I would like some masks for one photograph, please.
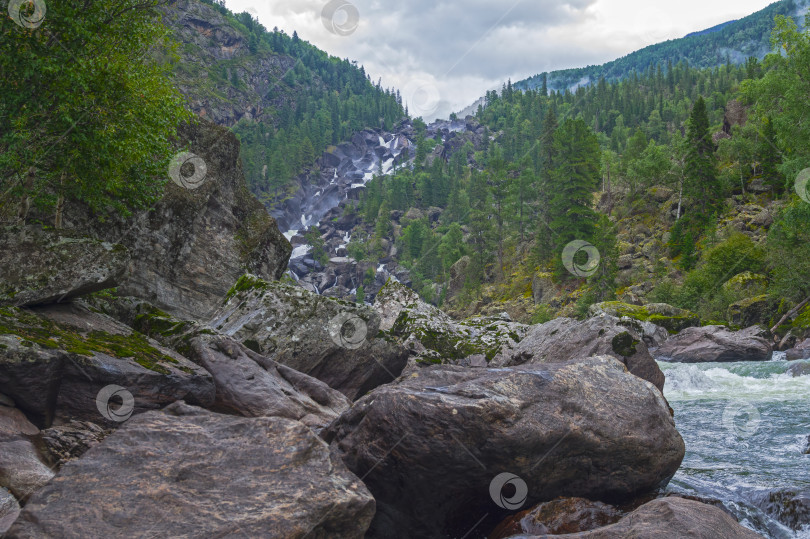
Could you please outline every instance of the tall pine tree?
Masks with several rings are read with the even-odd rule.
[[[684,190],[685,194],[700,206],[701,217],[705,220],[716,207],[722,195],[722,186],[718,176],[716,158],[714,152],[714,144],[709,132],[709,124],[705,101],[701,96],[696,100],[687,124],[686,140],[685,181]]]

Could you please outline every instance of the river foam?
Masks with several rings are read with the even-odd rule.
[[[810,376],[793,376],[786,371],[798,362],[785,361],[784,356],[776,355],[773,360],[765,362],[711,363],[700,364],[658,363],[666,376],[664,393],[675,412],[676,424],[686,443],[687,451],[682,466],[668,487],[671,491],[719,499],[743,524],[772,539],[810,539],[810,529],[790,530],[762,500],[773,492],[810,492],[810,455],[803,455],[802,450],[810,431]]]

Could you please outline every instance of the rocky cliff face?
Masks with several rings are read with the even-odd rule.
[[[279,279],[284,272],[292,248],[265,209],[248,190],[242,173],[239,155],[239,142],[229,130],[202,119],[196,124],[180,128],[180,146],[195,155],[184,154],[187,164],[176,163],[169,167],[178,174],[179,183],[168,182],[162,199],[153,208],[124,220],[99,223],[76,206],[67,211],[65,235],[80,233],[126,247],[131,259],[129,277],[114,284],[121,295],[131,295],[147,300],[167,311],[190,319],[203,318],[214,310],[231,285],[246,271],[270,280]]]
[[[220,125],[232,126],[243,118],[250,120],[264,118],[267,110],[280,109],[294,101],[294,96],[274,91],[275,98],[269,98],[268,92],[297,61],[292,57],[270,53],[258,54],[251,51],[248,41],[221,13],[212,6],[195,0],[178,0],[165,10],[165,23],[174,30],[175,38],[183,45],[180,51],[181,61],[176,68],[178,88],[188,97],[190,106],[195,113]],[[208,70],[210,66],[222,61],[229,61],[229,66],[221,75],[225,83],[216,85],[211,80]],[[239,84],[226,84],[231,80],[238,80]]]

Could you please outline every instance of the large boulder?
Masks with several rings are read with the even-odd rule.
[[[767,325],[778,307],[778,300],[771,296],[763,294],[757,296],[746,298],[729,305],[727,313],[727,317],[730,323],[738,327],[750,327],[756,325]]]
[[[321,296],[292,285],[264,281],[250,275],[244,275],[229,292],[225,304],[218,309],[208,324],[214,330],[234,338],[250,349],[277,362],[320,380],[353,400],[380,385],[393,381],[402,371],[408,359],[408,351],[388,335],[380,334],[380,316],[370,307]]]
[[[792,348],[786,351],[786,360],[793,361],[806,359],[810,359],[810,339],[806,339]]]
[[[382,329],[390,329],[391,333],[406,342],[424,363],[457,363],[471,356],[483,355],[488,362],[504,349],[519,342],[526,333],[527,326],[512,321],[508,316],[494,317],[474,317],[459,321],[455,320],[439,309],[425,302],[413,291],[393,280],[389,280],[377,296],[374,307],[382,316]]]
[[[497,366],[508,366],[576,361],[596,355],[609,355],[621,361],[631,373],[650,382],[663,392],[665,377],[651,355],[645,342],[642,323],[628,318],[621,319],[603,314],[582,321],[566,318],[559,318],[543,324],[530,327],[527,334],[520,342],[501,353],[490,365]]]
[[[244,535],[250,537],[333,537],[362,538],[374,513],[374,500],[363,485],[312,431],[300,422],[282,418],[247,418],[216,414],[178,402],[162,410],[137,415],[82,457],[67,463],[50,483],[31,498],[8,534],[9,538],[72,537],[167,537]]]
[[[192,190],[167,181],[163,198],[149,211],[137,213],[131,218],[100,222],[89,217],[85,209],[77,208],[66,215],[67,225],[91,231],[94,236],[124,245],[132,255],[132,272],[130,277],[118,287],[119,294],[138,297],[174,314],[191,319],[203,319],[213,312],[229,288],[246,270],[267,279],[279,279],[286,269],[292,248],[262,204],[250,193],[242,171],[239,141],[229,129],[199,118],[195,124],[179,128],[179,144],[194,156],[180,169],[180,162],[172,164],[179,170],[168,170],[166,175],[177,174],[200,174],[199,180]]]
[[[613,539],[622,538],[645,539],[658,539],[662,537],[672,537],[696,539],[763,539],[760,535],[742,526],[730,515],[718,507],[679,497],[667,497],[654,500],[643,505],[614,524],[584,532],[565,535],[566,539]],[[520,535],[513,539],[545,539],[546,536]]]
[[[440,537],[467,532],[483,514],[489,514],[496,523],[505,516],[490,498],[490,484],[501,473],[513,473],[528,485],[527,502],[532,504],[562,496],[578,496],[605,501],[630,498],[666,483],[678,468],[684,455],[684,445],[661,393],[652,384],[629,374],[622,363],[605,355],[572,363],[554,363],[497,369],[471,369],[447,365],[427,367],[375,391],[358,401],[323,433],[326,440],[332,442],[350,469],[362,477],[377,501],[377,512],[369,537]]]
[[[77,305],[61,304],[33,311],[14,308],[0,308],[0,390],[15,401],[17,406],[42,427],[49,427],[55,418],[66,420],[87,420],[106,426],[116,426],[131,414],[158,408],[182,398],[205,407],[214,403],[215,389],[211,376],[203,368],[132,329],[102,314],[91,312]]]
[[[216,388],[216,401],[212,409],[228,413],[233,413],[249,417],[274,416],[298,420],[314,429],[319,430],[326,426],[350,406],[349,400],[342,394],[316,379],[255,353],[229,337],[204,335],[190,338],[188,355],[212,374]]]
[[[108,243],[95,239],[32,225],[0,229],[0,304],[17,306],[43,304],[68,300],[74,297],[118,286],[126,276],[130,261],[129,251],[121,245]]]
[[[740,331],[732,331],[723,326],[714,325],[695,328],[688,328],[677,335],[670,338],[661,347],[653,352],[657,360],[689,363],[712,362],[765,361],[771,359],[773,352],[772,344],[760,335],[761,331],[755,327]]]

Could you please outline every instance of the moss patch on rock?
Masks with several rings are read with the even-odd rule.
[[[150,344],[146,336],[136,331],[128,335],[118,335],[96,330],[83,334],[19,308],[2,308],[0,312],[0,334],[18,336],[24,346],[39,346],[50,349],[60,349],[72,354],[91,357],[98,353],[121,359],[131,359],[143,367],[162,374],[171,374],[166,364],[178,365],[176,359],[161,352]]]
[[[700,317],[692,312],[665,304],[651,304],[642,306],[629,304],[616,301],[594,304],[590,309],[589,314],[593,316],[603,313],[619,317],[628,317],[636,320],[653,323],[664,328],[671,334],[675,334],[689,327],[696,327],[700,325]]]

